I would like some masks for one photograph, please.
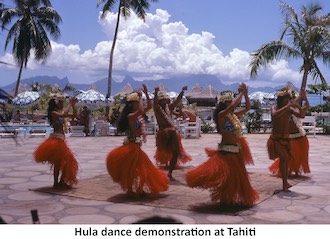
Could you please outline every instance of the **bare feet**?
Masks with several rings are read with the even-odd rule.
[[[128,191],[127,194],[128,197],[133,199],[137,199],[145,197],[149,194],[148,193],[144,191],[140,192],[138,192]]]
[[[283,185],[283,190],[281,191],[286,192],[292,192],[288,189],[293,186],[288,183]]]
[[[167,173],[169,174],[167,175],[171,182],[176,181],[176,179],[174,179],[171,173]]]
[[[72,186],[67,184],[63,182],[58,182],[60,183],[54,183],[53,188],[54,189],[59,189],[64,190],[73,188],[72,187]]]

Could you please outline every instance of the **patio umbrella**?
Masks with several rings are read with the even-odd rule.
[[[255,100],[260,102],[261,104],[265,104],[266,102],[270,100],[274,100],[275,99],[275,95],[274,93],[270,93],[258,91],[256,92],[254,92],[249,95],[249,99],[251,100]]]
[[[18,107],[25,107],[34,103],[37,102],[37,101],[40,97],[39,93],[34,91],[27,91],[20,93],[15,97],[13,98],[12,102],[13,106]]]
[[[92,89],[85,91],[80,91],[80,93],[76,95],[76,97],[78,100],[78,104],[81,105],[87,105],[91,107],[95,107],[103,105],[106,105],[108,102],[105,96],[101,93]]]

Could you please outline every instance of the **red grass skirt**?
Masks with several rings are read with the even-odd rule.
[[[288,139],[284,139],[278,138],[280,139],[275,139],[271,136],[270,136],[267,142],[267,146],[269,157],[270,159],[274,160],[280,157],[280,154],[285,155],[289,158],[295,158],[294,154],[291,150],[290,140]]]
[[[159,130],[157,133],[156,140],[156,144],[157,148],[154,157],[159,164],[162,165],[168,165],[171,160],[172,160],[173,154],[173,150],[177,147],[175,144],[175,139],[174,141],[171,134],[170,134],[168,129],[162,129],[164,130]],[[192,160],[191,156],[185,151],[183,147],[181,142],[182,140],[181,135],[177,132],[176,131],[176,135],[179,145],[180,152],[178,158],[177,164],[180,165]]]
[[[59,164],[60,172],[65,183],[72,185],[77,183],[78,163],[73,153],[67,145],[64,139],[62,139],[55,137],[50,137],[39,145],[37,149],[35,150],[34,155],[35,161],[39,163],[48,163],[52,165],[52,168],[55,164]]]
[[[211,197],[212,201],[220,201],[220,204],[229,205],[252,206],[259,198],[259,194],[252,187],[250,183],[248,174],[241,156],[246,153],[242,149],[239,154],[231,153],[221,153],[215,150],[206,148],[205,150],[209,158],[207,161],[190,171],[186,175],[186,180],[189,187],[196,187],[204,189],[209,189],[211,193]]]
[[[254,165],[254,163],[250,149],[247,141],[246,138],[242,137],[240,138],[238,138],[238,143],[239,145],[240,143],[241,151],[245,153],[242,154],[243,162],[246,164],[250,165]]]
[[[154,166],[145,152],[141,148],[138,144],[131,142],[132,143],[125,144],[111,151],[107,157],[106,162],[107,169],[114,182],[119,183],[124,191],[131,192],[142,193],[144,192],[157,193],[168,190],[168,185],[169,179],[165,173]]]
[[[309,148],[309,144],[308,140],[306,136],[302,136],[304,137],[294,138],[296,139],[290,139],[290,147],[295,157],[288,161],[288,174],[295,173],[299,174],[303,172],[306,173],[310,173],[310,170],[308,160]],[[270,166],[269,165],[269,170],[274,174],[275,174],[280,177],[279,163],[279,159],[277,158],[274,163]]]

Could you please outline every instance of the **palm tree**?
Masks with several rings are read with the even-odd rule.
[[[145,20],[146,12],[149,8],[150,4],[149,2],[156,2],[159,0],[119,0],[118,9],[117,19],[115,31],[111,48],[109,61],[108,80],[108,85],[106,97],[110,99],[111,93],[112,72],[113,64],[113,56],[116,43],[119,25],[120,20],[120,16],[124,17],[126,20],[130,15],[132,10],[135,12],[138,17],[144,21]],[[99,7],[100,5],[104,4],[102,10],[101,18],[104,19],[106,15],[114,6],[118,1],[118,0],[98,0],[97,6]]]
[[[308,74],[315,80],[319,78],[324,85],[327,85],[326,81],[318,66],[316,61],[319,60],[326,64],[330,64],[330,33],[329,29],[330,23],[330,14],[320,15],[319,12],[324,9],[318,3],[311,3],[310,5],[302,7],[300,19],[293,8],[289,5],[281,1],[280,5],[282,10],[282,14],[285,20],[284,25],[284,29],[281,35],[280,40],[271,42],[261,46],[257,51],[251,54],[250,70],[251,77],[255,78],[260,67],[260,66],[264,66],[273,61],[283,57],[286,59],[295,59],[299,58],[303,59],[303,63],[300,68],[300,72],[303,72],[303,76],[301,86],[301,90],[306,88]],[[286,44],[283,40],[285,36],[290,41],[290,45]]]
[[[5,50],[11,41],[13,41],[13,46],[12,51],[14,59],[19,67],[19,71],[15,91],[15,97],[17,94],[23,67],[24,65],[26,67],[29,59],[31,50],[32,50],[36,61],[44,63],[51,53],[51,44],[47,34],[48,31],[55,40],[60,36],[60,31],[58,24],[62,21],[59,15],[52,6],[50,0],[13,0],[16,5],[16,8],[4,8],[1,17],[1,24],[2,30],[6,29],[6,26],[11,24],[14,18],[18,20],[14,23],[13,23],[8,31],[8,33],[5,44]]]

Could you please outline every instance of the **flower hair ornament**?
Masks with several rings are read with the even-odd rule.
[[[219,103],[223,103],[227,101],[232,101],[234,98],[234,93],[230,91],[224,91],[226,92],[221,92],[221,94],[217,96],[217,102]]]
[[[128,102],[139,101],[140,97],[139,97],[138,93],[134,92],[136,93],[132,93],[128,95],[127,94],[126,101]]]
[[[55,99],[55,102],[58,103],[60,101],[65,101],[65,99],[69,96],[66,94],[52,93],[51,95],[50,93],[50,98],[53,99]]]
[[[278,97],[282,97],[289,96],[291,98],[293,97],[293,93],[292,91],[288,89],[283,89],[285,90],[281,90],[277,91],[275,95]]]
[[[167,94],[163,92],[159,92],[157,96],[158,98],[158,100],[169,99],[169,96]]]

